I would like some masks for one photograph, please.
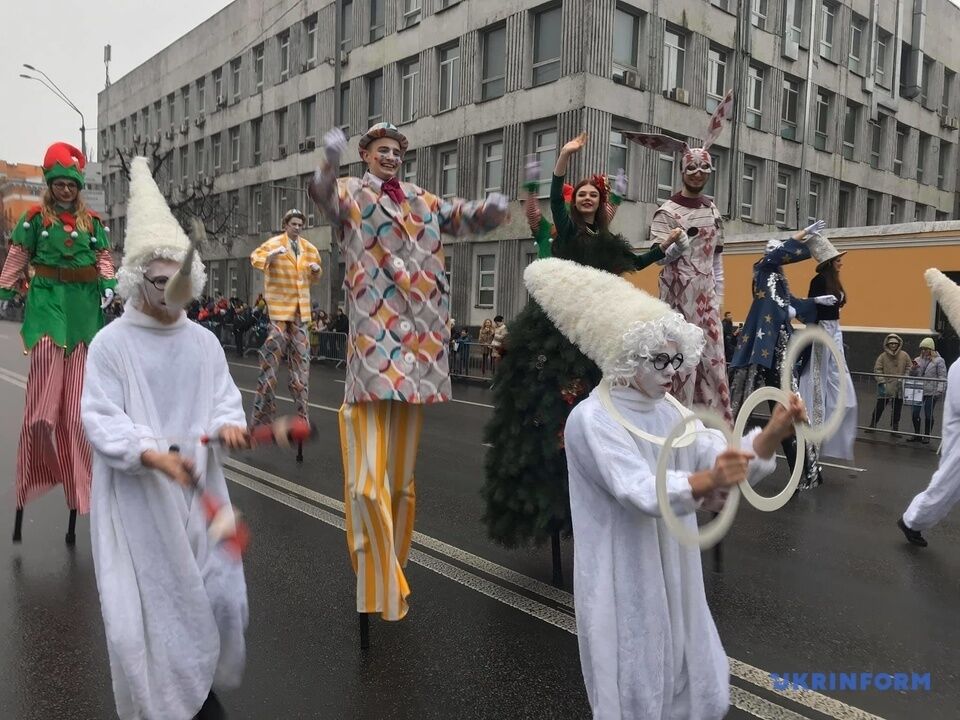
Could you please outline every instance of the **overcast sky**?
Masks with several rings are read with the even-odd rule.
[[[0,160],[40,165],[47,146],[55,141],[65,141],[80,147],[80,117],[38,82],[21,79],[18,74],[28,72],[21,66],[24,62],[43,70],[84,114],[87,127],[88,154],[92,154],[97,139],[97,94],[104,86],[103,45],[112,45],[111,79],[117,79],[229,4],[229,0],[166,0],[162,3],[137,0],[32,0],[16,4],[16,12],[7,11],[0,27]]]

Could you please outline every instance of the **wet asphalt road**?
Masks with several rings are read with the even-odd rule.
[[[427,410],[418,466],[418,536],[408,575],[413,590],[410,616],[401,623],[372,622],[370,651],[359,650],[353,597],[354,587],[342,531],[342,480],[335,413],[342,396],[342,370],[315,365],[312,377],[312,417],[321,432],[300,466],[289,453],[274,449],[238,455],[229,467],[233,501],[242,508],[256,536],[245,563],[251,607],[246,680],[242,688],[223,697],[233,719],[302,718],[588,718],[568,593],[551,590],[549,548],[510,552],[486,540],[481,524],[482,426],[489,414],[489,395],[483,387],[456,386],[456,402]],[[708,597],[732,667],[734,705],[729,718],[955,718],[960,716],[960,624],[956,619],[960,578],[960,514],[927,535],[932,545],[924,551],[906,545],[893,523],[914,493],[925,485],[937,461],[931,446],[915,447],[883,438],[858,442],[856,465],[865,473],[826,468],[826,484],[768,516],[743,505],[724,547],[724,573],[713,573],[711,555],[704,556]],[[70,551],[62,543],[68,512],[56,490],[26,508],[23,545],[12,546],[13,476],[27,365],[12,323],[0,324],[0,464],[7,479],[0,486],[9,517],[0,529],[0,639],[0,719],[114,718],[107,660],[85,518],[79,520],[77,546]],[[791,698],[770,691],[766,672],[930,672],[931,692],[827,692]],[[255,387],[255,358],[248,356],[231,366],[241,389]],[[564,561],[569,574],[573,543],[564,544]],[[787,478],[782,469],[765,492]]]

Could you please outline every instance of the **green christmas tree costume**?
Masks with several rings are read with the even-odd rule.
[[[598,368],[557,330],[538,304],[531,300],[510,324],[506,353],[498,367],[494,381],[495,411],[485,430],[485,441],[492,445],[485,458],[486,479],[482,492],[487,507],[483,517],[491,538],[511,548],[526,543],[541,544],[555,532],[569,534],[571,526],[563,429],[570,412],[599,382],[601,374]],[[642,269],[665,256],[658,245],[637,255],[626,240],[607,231],[579,230],[571,220],[562,196],[563,178],[554,175],[551,187],[551,208],[557,233],[551,247],[549,224],[542,220],[536,237],[540,258],[552,255],[617,274]]]

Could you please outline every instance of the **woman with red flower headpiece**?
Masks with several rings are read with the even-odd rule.
[[[109,252],[108,229],[82,199],[85,159],[80,150],[64,142],[49,146],[42,165],[47,188],[42,203],[23,213],[12,234],[10,249],[0,276],[0,299],[10,299],[26,277],[28,266],[33,268],[21,333],[25,350],[30,356],[26,404],[17,457],[15,542],[19,542],[23,507],[29,501],[62,482],[71,517],[66,542],[73,544],[76,512],[88,513],[91,478],[91,452],[82,430],[79,412],[87,347],[104,322],[102,307],[112,301],[116,284],[113,263]]]
[[[557,330],[533,299],[510,324],[507,351],[497,369],[494,383],[495,409],[484,435],[491,447],[486,456],[486,481],[482,492],[486,502],[485,520],[491,538],[510,547],[568,534],[571,528],[563,434],[566,419],[573,407],[590,393],[600,379],[600,370]],[[609,231],[609,224],[625,188],[625,178],[620,173],[613,193],[602,175],[593,175],[578,182],[565,198],[565,177],[570,157],[582,150],[588,137],[584,132],[561,148],[553,173],[550,198],[555,233],[541,216],[535,199],[526,203],[526,214],[542,257],[555,256],[617,274],[640,270],[664,257],[664,250],[680,238],[679,232],[644,252],[637,253],[626,239]],[[539,164],[533,159],[527,164],[526,190],[535,197],[540,185]],[[576,288],[571,288],[571,301],[576,302]]]

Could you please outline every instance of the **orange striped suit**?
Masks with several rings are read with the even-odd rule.
[[[265,273],[265,285],[264,296],[268,306],[270,318],[273,322],[295,321],[308,322],[311,316],[310,286],[319,280],[321,273],[314,273],[309,269],[312,263],[319,265],[321,261],[317,249],[302,236],[298,238],[299,256],[295,257],[288,236],[284,233],[269,239],[253,251],[250,257],[253,267]],[[287,252],[274,258],[268,265],[267,259],[269,252],[283,246]]]

